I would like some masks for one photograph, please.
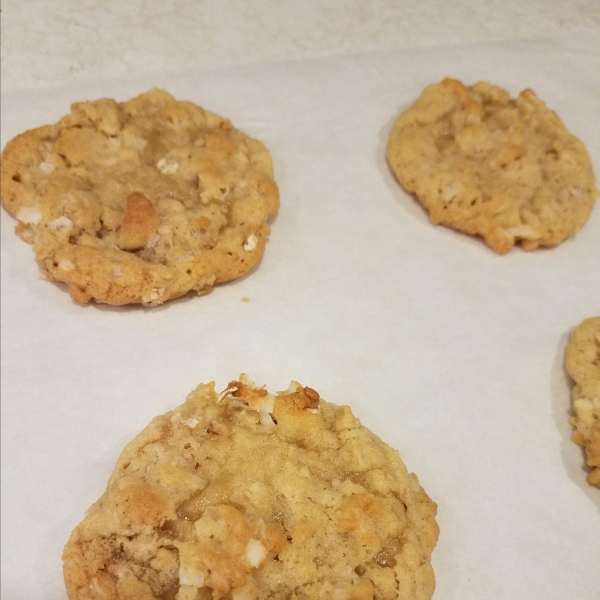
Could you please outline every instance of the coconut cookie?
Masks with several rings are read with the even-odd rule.
[[[446,79],[440,83],[427,87],[414,105],[400,115],[393,126],[387,148],[387,159],[392,170],[404,188],[415,195],[428,211],[432,223],[445,225],[472,235],[482,236],[487,244],[498,253],[507,253],[517,242],[526,250],[555,246],[582,228],[588,218],[598,193],[589,156],[582,142],[569,133],[559,118],[530,90],[525,90],[514,100],[504,89],[482,82],[468,88],[456,80]]]
[[[17,234],[31,244],[47,278],[66,283],[73,298],[79,302],[95,301],[117,305],[137,303],[153,306],[195,290],[199,295],[209,292],[214,284],[234,279],[250,270],[261,258],[269,231],[267,220],[278,210],[279,194],[273,178],[272,159],[263,144],[234,129],[230,122],[189,102],[180,102],[164,91],[154,89],[122,104],[110,99],[72,104],[71,113],[55,124],[24,132],[8,143],[2,154],[1,179],[1,200],[6,209],[18,219]]]
[[[64,550],[64,576],[70,600],[222,600],[311,600],[430,599],[434,590],[434,575],[429,559],[438,536],[435,505],[420,486],[416,475],[408,473],[397,452],[360,424],[348,407],[327,403],[312,389],[293,382],[287,391],[272,395],[242,375],[217,396],[213,384],[198,386],[180,407],[156,419],[123,450],[103,496],[91,507],[82,523],[74,530]]]
[[[569,422],[576,428],[572,436],[573,441],[584,448],[587,456],[587,464],[591,469],[587,478],[590,484],[600,487],[600,316],[583,321],[572,333],[566,350],[566,367],[567,371],[575,383],[572,392],[572,403],[574,415]]]

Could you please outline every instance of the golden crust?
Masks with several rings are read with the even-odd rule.
[[[194,290],[200,294],[208,292],[214,284],[237,278],[253,267],[262,256],[269,231],[267,220],[278,211],[279,195],[273,176],[270,154],[261,143],[232,128],[230,122],[191,103],[175,101],[168,93],[156,89],[121,104],[109,99],[73,104],[71,112],[57,124],[28,131],[11,140],[3,151],[1,170],[1,200],[6,209],[18,218],[17,234],[32,245],[47,278],[66,283],[73,298],[80,303],[93,298],[98,302],[113,304],[142,303],[151,307]]]
[[[545,106],[532,90],[525,90],[514,100],[502,89],[484,82],[468,87],[456,80],[446,79],[440,83],[427,87],[415,104],[399,116],[392,129],[387,148],[387,159],[392,170],[404,188],[415,195],[428,211],[432,223],[445,225],[472,235],[482,236],[485,242],[498,253],[507,253],[517,242],[526,250],[555,246],[581,229],[587,220],[598,195],[590,159],[582,142],[569,133],[556,114]]]
[[[587,459],[587,464],[591,469],[588,475],[588,483],[600,487],[600,316],[584,320],[571,334],[566,353],[566,367],[567,371],[575,383],[572,392],[572,399],[573,415],[569,422],[576,428],[571,439],[584,448]]]
[[[133,598],[186,600],[240,598],[259,600],[370,600],[377,599],[429,600],[435,587],[430,557],[437,540],[436,507],[394,451],[361,425],[348,408],[321,401],[316,391],[293,382],[287,391],[272,395],[243,376],[218,396],[212,384],[199,386],[179,408],[155,420],[123,450],[103,496],[94,504],[72,534],[63,554],[65,582],[70,600],[129,600]]]

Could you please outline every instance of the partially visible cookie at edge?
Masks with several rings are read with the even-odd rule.
[[[242,375],[218,395],[212,384],[198,386],[177,409],[155,419],[122,452],[105,491],[71,535],[63,554],[65,583],[70,600],[364,600],[430,600],[435,586],[430,557],[438,536],[436,507],[394,450],[358,422],[348,407],[324,402],[316,391],[292,381],[287,391],[271,394]]]
[[[139,303],[152,307],[193,290],[204,295],[216,284],[236,278],[250,270],[262,257],[269,232],[268,219],[278,211],[279,191],[274,181],[271,156],[263,144],[235,129],[229,121],[192,103],[177,101],[165,91],[155,89],[121,104],[111,99],[75,103],[59,123],[27,131],[9,142],[2,153],[1,176],[1,201],[5,208],[18,219],[17,234],[31,245],[47,279],[66,283],[73,298],[79,302],[95,301],[116,305]]]
[[[591,163],[585,145],[569,132],[556,114],[529,89],[522,91],[515,100],[503,89],[483,81],[468,87],[452,78],[426,87],[416,103],[400,115],[393,125],[387,147],[387,160],[397,179],[408,192],[413,193],[428,211],[432,223],[445,225],[468,234],[480,236],[496,253],[507,253],[516,243],[526,250],[555,246],[580,230],[587,220],[598,195]]]
[[[588,483],[600,487],[600,316],[585,320],[573,331],[570,337],[566,352],[566,370],[575,383],[571,393],[573,414],[569,422],[576,428],[571,438],[574,442],[583,447],[587,458],[587,464],[591,469],[587,477]]]

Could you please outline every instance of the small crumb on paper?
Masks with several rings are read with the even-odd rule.
[[[242,297],[242,302],[247,303],[251,300],[247,297]]]

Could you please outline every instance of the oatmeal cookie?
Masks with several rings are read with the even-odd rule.
[[[436,507],[419,484],[417,476],[408,473],[397,452],[360,424],[348,407],[327,403],[312,389],[293,382],[286,391],[272,395],[242,375],[217,396],[213,384],[200,385],[178,409],[157,418],[124,449],[104,493],[73,532],[63,554],[65,582],[70,600],[221,600],[368,600],[377,599],[428,600],[434,592],[434,576],[429,557],[437,540]]]
[[[590,160],[583,143],[568,132],[559,118],[530,90],[525,90],[514,100],[504,89],[482,82],[468,88],[457,80],[447,79],[427,87],[415,104],[398,117],[393,126],[387,148],[387,159],[392,170],[404,188],[415,195],[428,211],[432,223],[445,225],[472,235],[480,235],[495,252],[506,253],[518,242],[525,250],[555,246],[582,228],[589,216],[598,193]]]
[[[600,316],[583,321],[572,333],[566,350],[566,367],[567,371],[575,383],[572,392],[572,405],[574,414],[569,421],[576,428],[572,436],[573,441],[584,448],[587,458],[587,464],[591,469],[587,478],[590,484],[600,487]]]
[[[55,124],[24,132],[8,143],[2,154],[1,177],[1,202],[18,219],[17,234],[32,245],[46,278],[66,283],[73,298],[79,302],[95,301],[116,305],[138,303],[153,306],[195,290],[199,295],[209,292],[214,284],[234,279],[250,270],[261,258],[269,232],[268,219],[278,210],[279,194],[273,178],[272,159],[263,144],[234,129],[230,122],[189,102],[177,101],[165,91],[155,89],[121,104],[111,99],[72,104],[71,113]]]

